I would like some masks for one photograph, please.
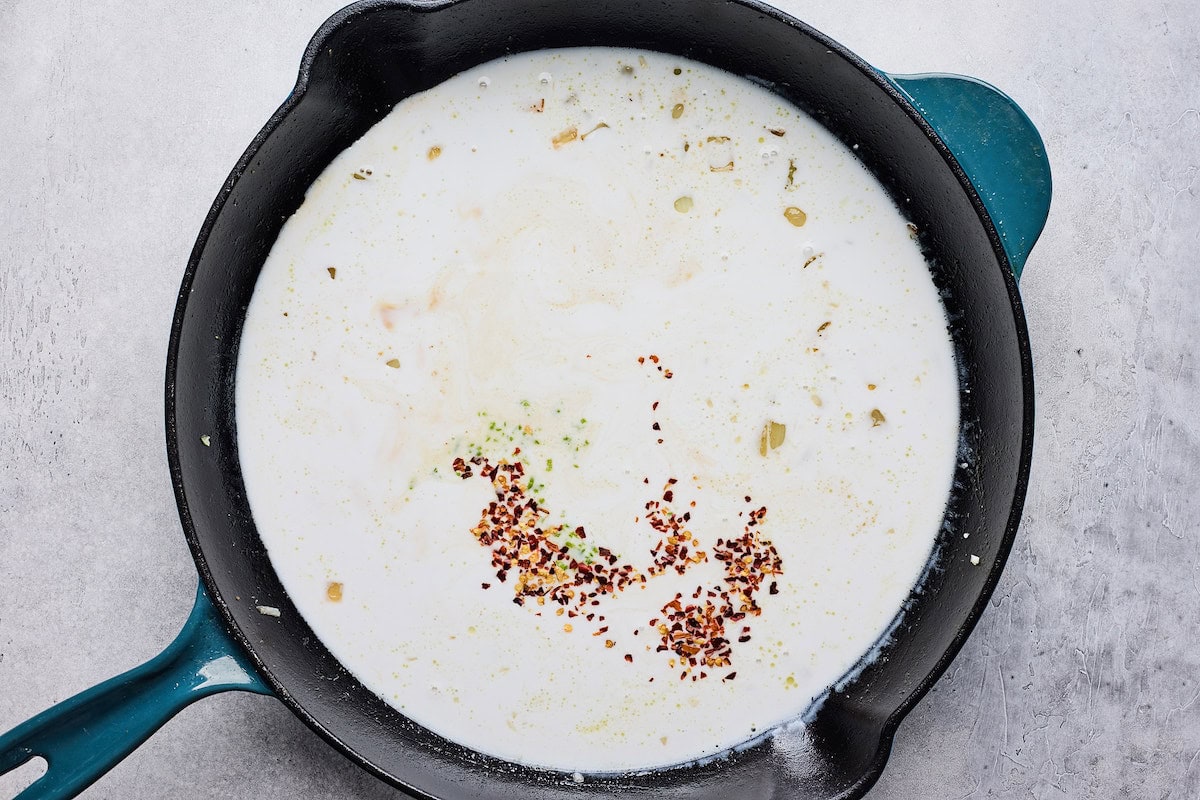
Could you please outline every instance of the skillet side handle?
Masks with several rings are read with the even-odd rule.
[[[924,117],[956,158],[980,197],[998,232],[1015,277],[1019,279],[1025,263],[1047,220],[1052,192],[1051,172],[1043,141],[1030,119],[1014,101],[995,87],[974,78],[945,74],[894,75],[883,73]]]
[[[47,772],[18,795],[16,800],[58,800],[76,796],[118,763],[184,707],[207,695],[231,689],[271,694],[224,628],[201,585],[193,609],[179,636],[159,655],[140,666],[73,696],[0,736],[0,775],[12,770],[38,755],[48,762]]]

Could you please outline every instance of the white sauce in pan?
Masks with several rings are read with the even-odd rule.
[[[585,773],[650,768],[711,756],[799,715],[863,656],[893,619],[929,559],[949,491],[959,430],[956,371],[943,308],[905,220],[853,154],[798,110],[747,80],[680,58],[626,50],[589,49],[519,55],[472,70],[403,103],[332,163],[285,226],[258,280],[240,348],[236,398],[239,453],[253,515],[284,587],[315,632],[349,670],[406,715],[451,740],[503,759]]]

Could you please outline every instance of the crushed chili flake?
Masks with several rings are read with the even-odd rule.
[[[551,522],[551,512],[528,492],[534,481],[525,477],[525,462],[501,460],[495,463],[480,454],[468,459],[455,458],[452,471],[464,480],[477,476],[490,482],[495,496],[481,511],[478,523],[470,530],[480,544],[490,549],[497,578],[502,584],[513,573],[513,603],[523,607],[530,599],[537,605],[554,604],[556,615],[599,623],[605,618],[588,610],[603,599],[638,585],[647,589],[647,581],[672,570],[683,576],[693,565],[708,562],[709,554],[723,566],[723,580],[712,587],[698,586],[686,602],[680,592],[647,624],[658,633],[661,642],[653,651],[671,654],[669,667],[682,669],[679,680],[708,678],[708,669],[731,666],[734,651],[726,628],[742,622],[736,643],[751,641],[748,619],[763,613],[756,596],[765,586],[770,594],[778,593],[777,583],[769,578],[782,574],[782,561],[773,544],[760,534],[768,511],[764,505],[739,515],[747,517],[740,537],[718,539],[711,551],[702,549],[700,539],[690,531],[691,511],[677,512],[674,508],[676,477],[666,479],[660,500],[647,500],[643,520],[660,537],[649,552],[652,562],[643,571],[608,548],[590,544],[585,526]],[[598,638],[610,629],[606,624],[592,633]],[[615,647],[614,640],[605,638],[605,649]],[[570,622],[563,624],[565,633],[574,630]],[[648,360],[658,365],[659,356],[651,354]],[[722,680],[732,680],[737,672],[729,672]],[[491,583],[481,583],[483,590],[491,589]],[[626,654],[625,661],[632,663],[632,654]]]

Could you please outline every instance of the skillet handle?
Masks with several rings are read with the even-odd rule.
[[[952,153],[975,188],[996,228],[1015,276],[1019,279],[1026,261],[1047,220],[1052,192],[1051,172],[1042,139],[1030,119],[1013,100],[995,87],[974,78],[945,74],[894,75],[883,73],[923,116]]]
[[[146,740],[169,719],[192,702],[210,694],[234,689],[271,694],[224,628],[201,585],[193,609],[180,634],[160,655],[137,667],[69,698],[0,736],[0,776],[39,755],[48,762],[47,772],[18,795],[16,800],[57,800],[76,796]]]

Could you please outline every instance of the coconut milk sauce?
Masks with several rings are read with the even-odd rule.
[[[583,772],[644,769],[708,757],[798,716],[868,650],[891,623],[929,558],[949,493],[958,437],[957,375],[943,308],[905,218],[850,151],[799,110],[744,79],[686,59],[634,50],[586,49],[519,54],[472,70],[403,102],[328,166],[279,237],[258,280],[240,346],[236,388],[238,451],[255,522],[283,585],[316,634],[346,668],[408,717],[467,747],[516,762]],[[494,519],[506,503],[537,523],[542,548],[562,546],[535,572],[497,556],[509,533]],[[702,617],[705,604],[725,626],[687,640],[658,626]],[[628,586],[587,599],[599,584],[573,583],[598,568]],[[752,562],[742,574],[730,566],[748,554]]]

